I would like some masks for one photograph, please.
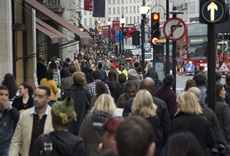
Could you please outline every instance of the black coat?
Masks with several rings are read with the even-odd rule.
[[[121,90],[121,86],[118,82],[114,85],[112,82],[107,79],[106,81],[105,79],[105,82],[108,86],[111,93],[111,96],[114,98],[115,104],[118,99],[120,95]]]
[[[46,136],[44,139],[45,141],[49,143],[51,140],[53,148],[53,149],[51,153],[52,156],[76,156],[74,155],[82,156],[86,156],[85,143],[84,145],[83,139],[79,138],[81,137],[76,136],[71,133],[64,131],[54,131],[49,134],[49,141]],[[42,141],[42,136],[38,136],[40,137],[32,144],[31,156],[41,156],[40,153],[41,150],[42,152],[42,146],[44,145]],[[41,155],[43,156],[43,155],[45,156],[46,153],[45,152]]]
[[[172,132],[174,133],[184,131],[188,131],[192,133],[198,140],[200,143],[203,149],[206,150],[206,148],[213,148],[215,145],[214,137],[213,132],[211,128],[211,126],[207,119],[204,116],[200,115],[194,115],[188,114],[181,112],[180,112],[173,118],[172,123]]]
[[[90,107],[91,100],[91,96],[88,90],[88,89],[76,86],[77,85],[72,85],[70,88],[66,89],[62,98],[63,100],[67,97],[71,97],[74,101],[74,104],[75,110],[77,114],[77,119],[76,123],[74,120],[73,122],[69,124],[69,126],[68,130],[74,134],[78,135],[82,122],[87,114]]]
[[[165,102],[158,98],[154,96],[153,97],[153,101],[157,106],[157,112],[156,112],[158,117],[160,126],[159,128],[161,132],[163,135],[163,144],[166,144],[168,136],[170,135],[171,123],[167,106],[165,103]],[[131,109],[133,101],[133,99],[130,99],[126,104],[123,112],[123,116],[128,116],[129,113],[131,113]]]
[[[215,109],[216,116],[218,120],[222,133],[224,136],[228,144],[230,143],[230,112],[229,105],[227,103],[219,101],[220,102],[216,102]]]
[[[32,96],[30,96],[26,104],[23,104],[23,100],[22,97],[18,97],[13,100],[12,106],[14,107],[19,111],[23,109],[25,110],[26,109],[33,107],[33,100]]]

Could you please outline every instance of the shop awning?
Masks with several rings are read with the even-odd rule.
[[[89,34],[86,33],[79,30],[79,28],[70,23],[64,19],[47,8],[38,2],[34,0],[25,0],[26,3],[30,6],[37,11],[38,11],[48,17],[56,22],[62,26],[66,28],[71,31],[77,35],[79,35],[81,39],[81,44],[84,45],[91,44],[89,43],[93,40],[92,39]]]
[[[55,29],[46,23],[41,20],[42,19],[36,18],[36,28],[43,33],[50,37],[52,45],[53,44],[58,43],[62,44],[63,43],[68,42],[68,39],[66,35]]]

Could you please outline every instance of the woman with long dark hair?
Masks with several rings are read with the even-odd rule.
[[[8,87],[9,91],[9,100],[12,102],[15,97],[17,96],[18,86],[17,86],[15,78],[13,74],[9,73],[7,73],[8,74],[5,74],[3,82],[2,80],[2,85],[4,85]]]
[[[57,83],[55,84],[59,87],[61,87],[61,82],[60,71],[58,66],[56,62],[55,63],[55,59],[51,59],[51,63],[49,64],[48,69],[49,70],[53,72],[53,80]]]
[[[111,96],[114,98],[115,102],[115,104],[120,95],[121,86],[119,82],[118,81],[118,73],[115,71],[109,71],[107,80],[105,80],[105,82],[108,86],[111,93]]]
[[[216,99],[215,110],[216,116],[219,122],[220,128],[228,144],[230,143],[230,112],[229,105],[225,102],[224,98],[225,99],[226,92],[224,87],[225,86],[219,83],[216,83]]]
[[[25,82],[23,83],[21,83],[19,87],[19,97],[15,98],[12,104],[12,106],[14,106],[20,113],[25,110],[32,107],[33,105],[33,96],[32,98],[33,91],[31,87],[32,86],[30,86]]]

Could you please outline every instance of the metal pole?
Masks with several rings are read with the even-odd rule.
[[[172,48],[172,55],[173,59],[172,62],[173,60],[172,65],[172,72],[175,80],[173,86],[173,90],[176,94],[176,67],[177,63],[176,54],[176,41],[174,41],[172,42],[173,46],[172,44],[173,48],[172,46],[173,50]],[[173,18],[176,18],[176,14],[173,14]]]
[[[170,68],[169,52],[169,39],[166,39],[166,63],[165,66],[166,64],[165,70],[166,68],[165,72],[165,76],[167,74],[169,74]],[[166,20],[170,19],[169,18],[169,0],[166,0]]]
[[[215,83],[216,83],[215,78],[215,60],[216,56],[215,37],[215,24],[208,24],[208,57],[208,96],[207,94],[208,100],[208,104],[209,108],[211,108],[214,112],[215,110],[215,103],[216,99],[215,94],[216,96]]]
[[[122,25],[122,40],[121,38],[122,44],[122,54],[124,54],[124,42],[123,38],[124,30],[124,23],[120,24]]]
[[[121,40],[119,39],[119,54],[123,55],[122,54],[121,47]],[[120,33],[121,33],[120,29],[119,32]],[[121,36],[119,33],[119,37]]]
[[[143,14],[142,16],[141,25],[141,43],[142,57],[142,67],[144,70],[145,64],[145,21],[146,15]]]

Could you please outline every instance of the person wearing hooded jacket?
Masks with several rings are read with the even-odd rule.
[[[77,115],[74,109],[74,103],[72,98],[68,97],[63,101],[59,102],[58,102],[53,105],[51,110],[52,120],[52,124],[54,128],[54,131],[49,133],[48,135],[43,134],[38,137],[35,141],[32,146],[32,151],[31,156],[48,156],[46,155],[55,156],[66,156],[64,155],[73,156],[77,155],[80,156],[86,156],[86,152],[85,145],[82,138],[79,137],[69,132],[68,133],[67,127],[68,125],[71,121],[76,119]],[[45,151],[43,147],[48,143],[53,147],[51,148],[47,148]]]

